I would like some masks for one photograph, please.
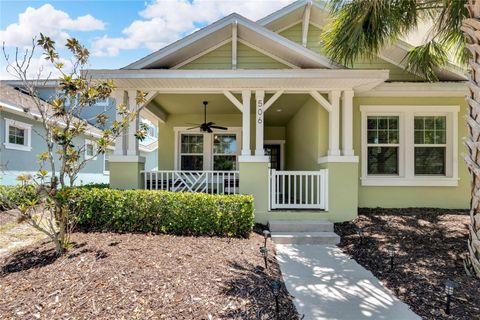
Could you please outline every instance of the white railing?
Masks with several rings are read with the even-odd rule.
[[[270,209],[319,209],[328,210],[328,169],[324,169],[317,171],[279,171],[272,169],[270,172],[269,182],[270,196]]]
[[[239,194],[239,171],[190,171],[168,170],[162,170],[160,171],[141,171],[144,175],[144,188],[148,190],[165,190],[179,192],[200,192],[212,194]]]

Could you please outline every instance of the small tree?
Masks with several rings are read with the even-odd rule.
[[[113,81],[93,81],[84,69],[89,59],[89,51],[74,38],[68,39],[65,46],[72,55],[72,70],[67,70],[51,38],[40,33],[39,40],[33,39],[31,49],[25,50],[24,54],[19,57],[19,48],[16,49],[14,59],[10,59],[4,45],[3,50],[8,72],[22,82],[21,88],[27,95],[35,110],[25,108],[24,112],[38,114],[35,118],[41,122],[43,130],[36,133],[42,137],[45,143],[46,151],[38,155],[39,169],[34,177],[22,176],[18,179],[24,183],[34,184],[38,200],[29,200],[25,204],[17,206],[21,214],[21,218],[37,229],[45,233],[55,244],[57,254],[61,254],[69,247],[70,235],[75,222],[74,215],[65,204],[59,201],[56,195],[59,190],[74,186],[79,173],[92,158],[105,152],[123,132],[128,125],[137,115],[139,111],[138,106],[145,103],[145,93],[137,92],[136,100],[137,106],[136,110],[130,110],[123,104],[116,104],[116,112],[121,116],[111,121],[106,111],[96,114],[94,119],[82,119],[85,109],[93,107],[98,101],[108,99],[114,90]],[[29,77],[32,58],[39,47],[43,51],[43,55],[60,75],[55,94],[46,102],[39,98],[37,88],[49,81],[51,74],[42,79],[42,69],[38,70],[35,77]],[[90,135],[94,145],[92,157],[83,156],[87,147],[82,136]],[[143,140],[147,133],[143,127],[134,134],[138,139]],[[91,124],[86,120],[91,120]]]

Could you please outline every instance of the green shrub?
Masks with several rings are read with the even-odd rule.
[[[38,197],[36,193],[35,187],[32,185],[17,185],[15,186],[0,186],[0,210],[10,210],[22,205],[28,205],[28,203],[34,200],[38,201]]]
[[[76,188],[91,189],[95,188],[97,189],[101,189],[110,188],[110,184],[106,183],[88,183],[90,184],[81,185],[76,187]]]
[[[242,195],[211,195],[199,193],[189,193],[160,191],[97,189],[74,188],[66,190],[62,190],[59,194],[60,199],[68,205],[77,218],[77,226],[91,230],[100,230],[120,232],[144,232],[167,233],[185,235],[206,235],[247,237],[253,229],[254,222],[253,211],[253,197]]]

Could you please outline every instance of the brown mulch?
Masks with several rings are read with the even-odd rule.
[[[16,212],[18,211],[12,210],[8,210],[6,211],[0,211],[0,225],[16,222],[18,219],[19,213]]]
[[[342,237],[340,247],[382,281],[400,299],[407,303],[414,312],[426,319],[480,319],[480,280],[467,276],[463,264],[463,257],[467,249],[469,215],[465,212],[452,210],[420,209],[360,209],[358,218],[352,222],[336,224],[335,231]],[[455,291],[451,307],[451,316],[444,314],[445,298],[444,283],[447,279],[453,280],[458,286]],[[390,271],[390,259],[387,252],[388,245],[395,245],[394,270]],[[363,241],[357,231],[359,227],[363,232]]]
[[[279,278],[282,282],[279,319],[299,319],[291,298],[284,288],[278,265],[273,254],[274,248],[269,240],[269,264],[267,272],[263,267],[263,259],[258,250],[263,244],[263,236],[254,234],[248,239],[205,237],[184,237],[167,235],[124,234],[104,233],[74,233],[72,239],[75,246],[59,259],[55,257],[52,244],[47,242],[31,246],[5,258],[0,261],[0,319],[203,319],[276,319],[274,298],[270,287],[271,281]]]

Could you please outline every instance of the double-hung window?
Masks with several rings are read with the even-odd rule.
[[[240,131],[235,129],[230,129],[226,131],[210,133],[194,133],[183,128],[175,128],[178,142],[176,146],[177,150],[176,156],[175,169],[182,170],[187,170],[200,171],[204,170],[227,171],[237,170],[238,166],[238,159]]]
[[[362,118],[362,185],[371,186],[458,186],[458,158],[457,151],[458,106],[361,106]]]
[[[31,151],[31,137],[32,125],[28,124],[18,121],[5,118],[5,140],[4,144],[5,148],[10,149],[25,151]]]

